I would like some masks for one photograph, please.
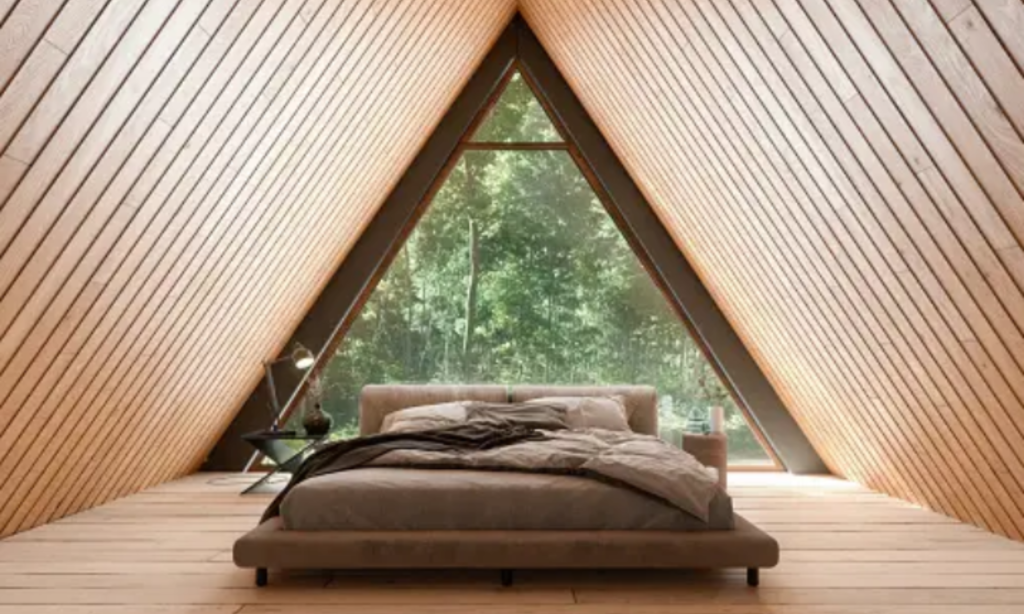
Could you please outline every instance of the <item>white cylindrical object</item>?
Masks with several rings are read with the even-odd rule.
[[[720,406],[712,406],[709,411],[709,419],[710,431],[713,433],[724,433],[724,424],[725,420],[724,407]]]

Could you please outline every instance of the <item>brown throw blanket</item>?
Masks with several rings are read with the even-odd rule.
[[[303,461],[286,486],[274,499],[264,513],[261,522],[279,515],[281,503],[290,491],[301,482],[314,477],[360,467],[389,452],[396,450],[439,451],[481,451],[546,437],[537,429],[554,430],[566,428],[563,408],[532,405],[528,407],[484,404],[480,403],[467,408],[468,422],[452,427],[411,432],[385,433],[334,442],[318,450]]]

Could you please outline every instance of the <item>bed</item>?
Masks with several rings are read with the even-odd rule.
[[[571,568],[746,568],[748,584],[757,586],[760,569],[777,565],[780,550],[774,539],[734,512],[726,489],[726,444],[720,436],[685,436],[682,446],[703,464],[718,469],[719,481],[705,522],[657,499],[630,489],[581,476],[485,471],[457,468],[412,469],[403,467],[368,466],[317,477],[297,485],[284,499],[279,516],[267,520],[235,542],[234,561],[240,567],[255,568],[257,585],[266,585],[269,569],[483,568],[501,570],[502,584],[511,583],[513,569]],[[409,407],[462,400],[490,403],[516,403],[547,397],[619,396],[625,405],[629,428],[636,433],[657,435],[656,392],[645,386],[602,387],[386,385],[365,387],[360,398],[360,435],[378,434],[387,415]]]

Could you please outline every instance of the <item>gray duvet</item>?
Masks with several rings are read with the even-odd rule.
[[[509,445],[483,450],[445,450],[437,451],[405,449],[391,451],[368,463],[374,466],[421,468],[451,468],[538,473],[578,474],[629,487],[664,501],[706,523],[709,518],[709,505],[718,490],[717,472],[702,465],[693,456],[654,437],[630,432],[595,429],[544,431],[545,439],[523,441]]]
[[[282,508],[286,528],[307,530],[420,528],[505,529],[555,528],[566,529],[655,529],[688,530],[731,528],[731,506],[726,495],[718,488],[716,471],[705,467],[690,455],[651,436],[627,432],[593,429],[544,431],[544,439],[531,439],[485,450],[443,450],[397,449],[384,453],[360,468],[319,476],[300,483],[285,497]]]
[[[679,531],[727,530],[734,528],[731,499],[719,489],[709,505],[709,522],[705,523],[665,502],[628,488],[619,487],[589,478],[567,475],[440,469],[425,470],[387,467],[365,467],[312,478],[297,486],[284,501],[281,512],[286,529],[307,531],[472,530],[656,530]]]

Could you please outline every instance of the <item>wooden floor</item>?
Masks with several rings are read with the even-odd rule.
[[[750,473],[730,476],[737,510],[778,538],[784,551],[780,567],[763,572],[760,589],[746,588],[742,572],[519,572],[514,588],[500,588],[496,572],[405,572],[350,574],[271,575],[271,587],[255,589],[251,571],[234,568],[229,550],[235,537],[252,526],[270,496],[237,494],[249,477],[202,473],[0,541],[0,614],[237,614],[292,614],[424,612],[437,613],[611,614],[615,613],[750,614],[760,613],[825,614],[1010,614],[1024,612],[1024,546],[836,479]]]

